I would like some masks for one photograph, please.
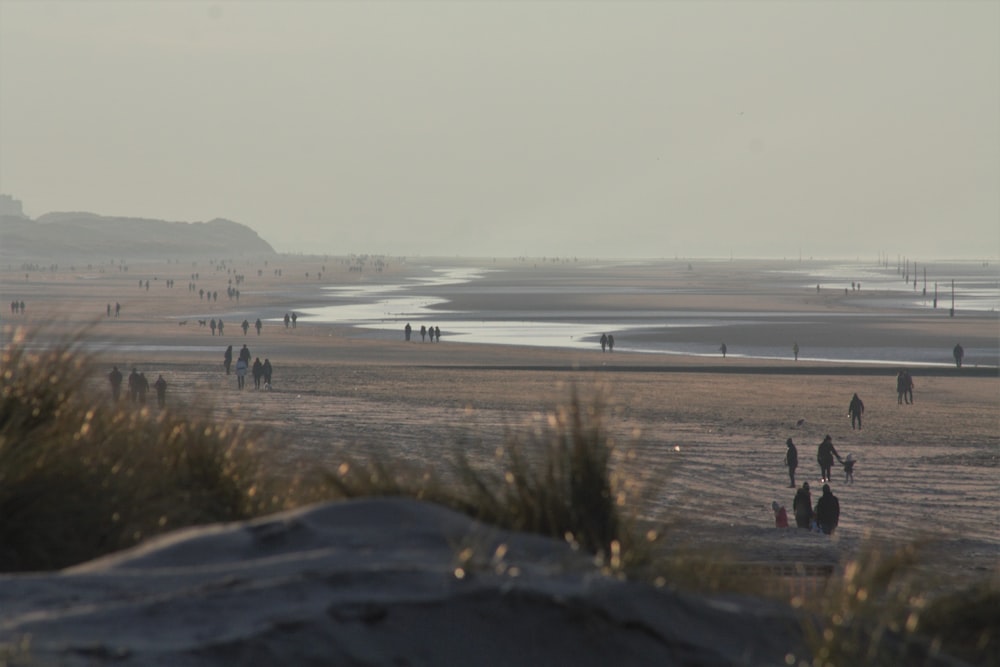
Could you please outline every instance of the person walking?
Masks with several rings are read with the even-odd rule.
[[[247,361],[241,356],[237,361],[236,366],[236,370],[238,389],[243,390],[245,386],[245,378],[248,366]]]
[[[408,342],[411,340],[412,328],[409,322],[404,326],[404,331],[405,341]]]
[[[118,402],[120,396],[121,386],[123,381],[123,377],[117,366],[113,366],[112,370],[108,375],[109,380],[111,387],[113,401]]]
[[[862,417],[864,410],[864,404],[856,392],[854,394],[849,404],[848,414],[851,418],[852,430],[856,427],[859,431],[862,427]]]
[[[794,342],[792,347],[794,356],[794,360],[796,361],[798,360],[800,348],[797,342]]]
[[[809,485],[806,481],[796,493],[793,500],[793,512],[797,527],[800,528],[809,529],[813,512]]]
[[[797,448],[790,437],[786,441],[787,448],[784,460],[785,465],[788,467],[788,472],[790,480],[789,488],[795,488],[795,472],[798,463]]]
[[[265,358],[262,366],[263,378],[265,389],[270,389],[272,378],[272,366],[268,358]]]
[[[821,478],[823,482],[828,482],[832,480],[832,475],[831,471],[833,462],[835,456],[838,461],[842,462],[842,458],[836,450],[834,446],[830,435],[826,435],[824,439],[818,448],[817,458],[821,471]]]
[[[964,349],[961,344],[956,344],[953,350],[953,355],[957,368],[961,368],[963,363],[964,355]]]
[[[154,386],[157,396],[158,407],[162,408],[165,407],[165,400],[167,385],[167,383],[161,373],[153,386]]]
[[[263,365],[258,356],[254,362],[251,370],[254,383],[255,389],[259,391],[261,387],[261,381],[263,373]]]
[[[832,534],[839,523],[840,508],[839,504],[839,500],[831,491],[829,484],[824,484],[823,489],[823,494],[816,504],[815,512],[817,522],[822,532],[828,535]]]
[[[224,356],[224,360],[223,364],[225,369],[226,375],[229,375],[233,359],[233,352],[232,345],[229,345],[226,350]]]

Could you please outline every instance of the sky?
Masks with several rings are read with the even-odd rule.
[[[574,2],[389,2],[245,2],[0,0],[0,192],[21,200],[29,217],[64,210],[189,222],[225,218],[248,225],[280,252],[334,255],[356,253],[415,256],[672,258],[695,257],[997,258],[1000,254],[1000,2],[763,2]]]

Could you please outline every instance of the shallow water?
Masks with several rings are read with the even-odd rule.
[[[472,312],[447,309],[448,299],[435,293],[439,288],[460,285],[468,294],[553,294],[557,294],[596,293],[593,286],[531,284],[510,286],[484,280],[492,270],[463,267],[435,269],[432,276],[399,283],[325,288],[332,305],[294,309],[305,321],[353,325],[378,337],[399,338],[407,321],[414,325],[413,338],[419,341],[421,324],[440,327],[443,340],[468,343],[509,344],[547,347],[595,349],[603,332],[616,336],[616,350],[653,354],[719,357],[721,341],[754,328],[822,330],[824,324],[840,320],[863,323],[867,320],[907,320],[908,314],[885,314],[884,308],[929,309],[929,301],[913,296],[894,271],[853,265],[833,265],[815,269],[772,271],[777,285],[800,279],[802,288],[845,289],[877,290],[886,296],[866,301],[867,312],[768,312],[748,311],[567,309],[554,306],[547,312],[492,308]],[[952,366],[951,347],[919,345],[902,339],[892,343],[865,347],[845,343],[803,345],[799,360],[898,365]],[[975,264],[961,280],[961,297],[956,296],[956,308],[995,311],[1000,292],[986,268]],[[791,345],[741,343],[728,345],[727,356],[767,360],[791,358]],[[1000,361],[1000,343],[994,347],[965,346],[967,365],[997,366]],[[650,288],[634,289],[611,285],[598,288],[600,293],[618,295],[650,293]],[[683,293],[699,293],[693,287]]]

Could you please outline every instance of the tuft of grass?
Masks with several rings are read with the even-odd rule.
[[[523,439],[510,434],[490,466],[475,466],[458,446],[442,472],[413,470],[375,457],[364,463],[349,460],[325,475],[324,482],[337,497],[400,495],[431,501],[461,511],[477,519],[504,528],[568,540],[574,547],[594,554],[607,569],[619,573],[639,568],[650,561],[653,544],[660,538],[654,531],[642,529],[629,501],[634,488],[616,463],[616,447],[602,423],[603,404],[599,397],[586,405],[573,390],[569,401],[549,414],[545,427]]]
[[[94,361],[80,349],[79,337],[36,350],[27,344],[27,335],[20,330],[0,356],[0,571],[57,569],[131,546],[144,538],[184,526],[246,518],[283,508],[286,498],[266,482],[253,443],[262,436],[237,426],[215,424],[208,414],[182,414],[166,410],[155,414],[127,403],[115,405],[89,395],[87,380],[96,373]]]
[[[998,665],[997,638],[1000,628],[1000,588],[995,578],[984,581],[967,592],[955,591],[943,576],[930,574],[921,567],[921,541],[885,549],[872,543],[858,557],[845,562],[841,575],[830,579],[823,594],[810,605],[805,603],[804,633],[814,656],[812,663],[815,667],[829,667],[846,664],[885,665],[938,665],[942,656],[961,656],[974,664]],[[805,601],[797,600],[792,603],[802,606]]]

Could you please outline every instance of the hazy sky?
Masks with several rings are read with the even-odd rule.
[[[249,225],[281,252],[560,257],[823,256],[997,257],[1000,253],[1000,2],[514,2],[125,2],[0,0],[0,191],[21,199],[30,217],[57,210],[199,222],[222,216]]]

